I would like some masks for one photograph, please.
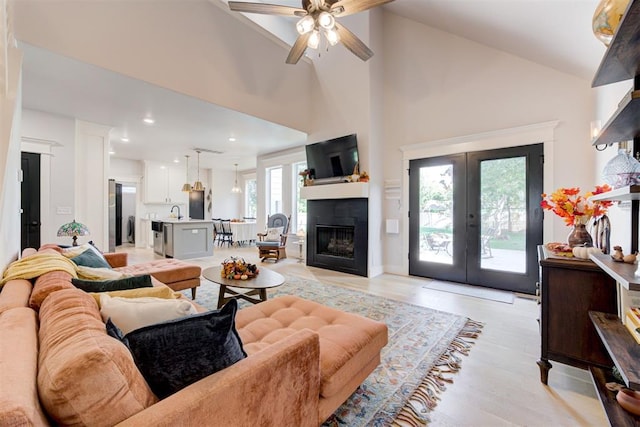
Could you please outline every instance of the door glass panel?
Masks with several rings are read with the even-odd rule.
[[[527,180],[526,157],[514,157],[481,161],[480,165],[481,203],[480,213],[481,217],[480,254],[480,268],[493,270],[526,273],[526,244],[527,212],[526,208],[527,192]]]
[[[419,200],[420,222],[420,261],[425,261],[446,264],[453,264],[453,181],[452,177],[453,165],[447,164],[420,168]]]

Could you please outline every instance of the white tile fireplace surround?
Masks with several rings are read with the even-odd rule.
[[[342,183],[335,184],[307,186],[301,189],[301,197],[307,198],[307,265],[364,276],[368,275],[368,183]]]

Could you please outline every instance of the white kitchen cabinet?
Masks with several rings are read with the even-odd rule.
[[[184,183],[185,175],[184,171],[172,164],[150,161],[145,161],[144,190],[144,202],[148,204],[186,204],[188,201],[188,193],[182,192],[181,189]]]

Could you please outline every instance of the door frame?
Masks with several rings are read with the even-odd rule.
[[[543,166],[544,190],[548,192],[554,187],[554,150],[555,130],[560,121],[549,121],[534,124],[469,135],[436,140],[401,146],[403,166],[402,181],[402,191],[404,203],[402,207],[402,217],[407,219],[409,214],[409,177],[408,173],[410,161],[416,159],[487,150],[543,143],[545,162]],[[388,273],[404,275],[409,275],[409,222],[405,220],[401,222],[402,244],[402,267],[398,270],[391,268],[387,269]],[[553,222],[545,220],[543,224],[543,237],[552,235]]]
[[[57,229],[62,224],[56,224],[52,221],[51,208],[51,193],[50,189],[51,169],[51,158],[54,154],[53,149],[63,146],[56,141],[23,136],[21,139],[21,152],[28,152],[40,154],[40,171],[41,189],[40,202],[41,242],[55,242]]]

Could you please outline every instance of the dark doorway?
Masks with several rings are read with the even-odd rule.
[[[39,248],[41,243],[41,223],[40,210],[41,184],[40,160],[41,154],[33,153],[21,152],[21,159],[22,178],[21,187],[21,250],[28,247]]]
[[[122,207],[122,184],[116,182],[115,187],[115,213],[116,217],[115,228],[115,246],[122,246],[122,226],[123,222]]]
[[[542,243],[542,212],[539,204],[542,191],[543,144],[466,153],[440,157],[412,160],[410,164],[409,274],[531,294],[535,293],[535,284],[538,278],[537,255],[536,246]]]

